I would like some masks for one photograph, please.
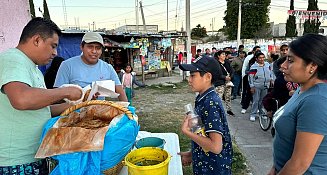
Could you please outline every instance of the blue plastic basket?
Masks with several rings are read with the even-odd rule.
[[[138,150],[138,148],[147,147],[157,147],[163,149],[166,142],[165,140],[157,137],[146,137],[136,141],[135,144],[135,146]]]

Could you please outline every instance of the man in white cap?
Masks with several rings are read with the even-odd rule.
[[[82,51],[82,54],[68,59],[61,64],[57,74],[55,82],[53,87],[59,87],[64,84],[75,84],[84,87],[91,84],[95,81],[108,80],[113,80],[115,83],[115,89],[116,93],[120,94],[118,98],[121,101],[126,101],[127,103],[127,98],[123,89],[120,81],[116,72],[113,67],[109,64],[99,59],[102,54],[102,51],[104,47],[103,37],[98,33],[92,32],[88,32],[83,36],[82,41],[80,47]]]

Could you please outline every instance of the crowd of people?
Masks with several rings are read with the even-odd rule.
[[[199,115],[204,126],[204,136],[193,133],[190,127],[190,116],[186,116],[181,127],[181,132],[192,140],[192,150],[188,152],[181,152],[183,166],[193,164],[193,171],[195,175],[226,175],[231,174],[233,152],[232,147],[232,142],[226,115],[235,116],[231,101],[241,95],[242,115],[252,103],[249,119],[252,121],[263,112],[262,109],[271,107],[269,100],[273,98],[279,100],[281,105],[279,109],[270,109],[274,114],[274,124],[276,131],[273,147],[273,165],[268,174],[327,174],[327,141],[324,137],[327,133],[327,83],[327,37],[316,34],[308,34],[298,38],[287,45],[281,45],[279,54],[275,53],[268,54],[269,60],[260,50],[260,46],[255,46],[249,54],[244,51],[244,46],[240,45],[236,57],[232,56],[230,48],[219,50],[213,47],[211,53],[209,48],[202,54],[200,50],[191,64],[179,64],[180,69],[184,71],[190,71],[189,83],[191,90],[198,93],[195,100],[195,112]],[[124,72],[119,77],[110,64],[106,63],[100,59],[104,45],[102,36],[94,32],[86,33],[82,39],[81,46],[82,54],[66,60],[56,56],[61,31],[55,23],[48,19],[37,17],[30,20],[23,30],[17,47],[8,50],[0,54],[0,120],[2,124],[0,131],[0,174],[8,175],[21,174],[49,174],[48,163],[45,159],[34,159],[35,154],[38,148],[43,126],[52,116],[56,116],[72,105],[65,102],[58,103],[64,99],[75,101],[83,98],[83,90],[75,86],[62,86],[66,84],[73,84],[84,87],[97,80],[113,80],[115,84],[115,90],[120,101],[131,101],[133,84],[137,83],[133,74],[131,65],[127,65]],[[46,83],[38,65],[46,65],[55,57],[50,68],[46,74]]]
[[[180,68],[184,71],[190,71],[189,85],[193,91],[199,93],[195,100],[195,109],[204,124],[205,137],[192,132],[188,124],[191,119],[190,115],[186,116],[182,125],[182,132],[192,140],[192,151],[180,153],[183,164],[188,165],[192,163],[194,174],[231,174],[231,154],[232,154],[229,129],[225,114],[233,115],[230,100],[239,95],[239,89],[242,79],[241,102],[242,109],[240,113],[245,114],[252,101],[251,111],[249,117],[250,121],[255,121],[257,116],[263,113],[263,108],[269,109],[273,117],[276,132],[273,147],[273,165],[268,174],[272,175],[281,174],[327,174],[327,141],[324,137],[327,133],[327,97],[326,93],[327,89],[327,37],[316,34],[307,34],[293,41],[289,45],[283,44],[280,48],[280,54],[273,52],[269,54],[269,60],[260,50],[260,46],[255,46],[248,55],[242,50],[243,46],[239,46],[238,57],[231,58],[229,50],[222,49],[210,55],[208,48],[204,54],[197,50],[196,60],[189,64],[181,64]],[[270,102],[277,99],[279,106],[275,106]],[[224,99],[227,110],[226,114],[222,103]],[[209,154],[205,150],[210,150]]]

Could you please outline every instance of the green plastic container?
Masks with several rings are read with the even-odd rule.
[[[157,147],[163,149],[166,142],[165,140],[157,137],[146,137],[141,139],[137,141],[136,140],[135,146],[138,150],[138,148],[149,147]]]

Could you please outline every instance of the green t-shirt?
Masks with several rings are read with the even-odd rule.
[[[11,82],[23,82],[31,87],[42,88],[46,88],[45,85],[43,75],[37,67],[35,63],[30,60],[24,53],[17,49],[10,49],[0,54],[0,86],[1,90],[0,95],[0,166],[9,166],[23,164],[37,161],[34,157],[38,148],[43,127],[47,120],[51,118],[50,109],[51,108],[47,107],[37,110],[17,110],[13,108],[7,96],[3,91],[3,86]]]

